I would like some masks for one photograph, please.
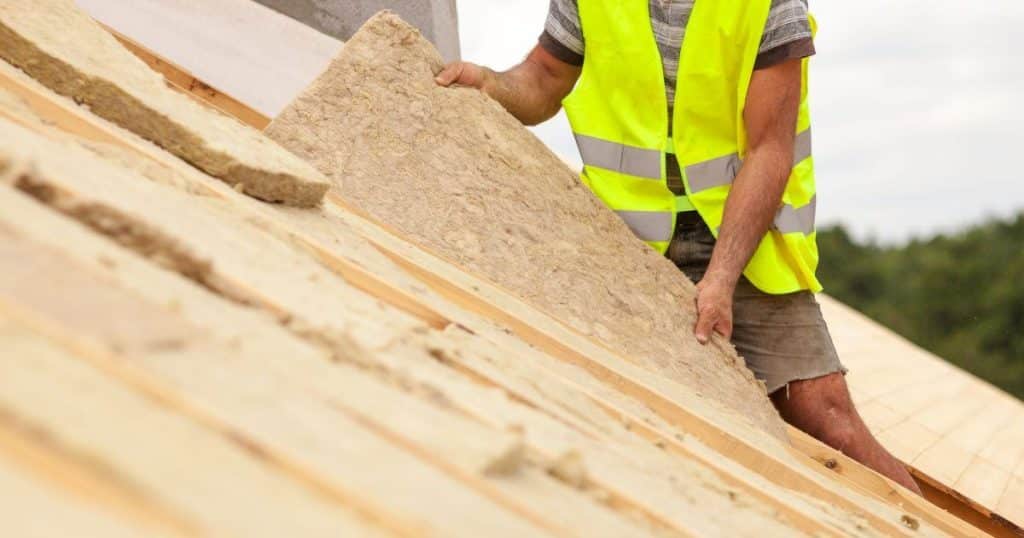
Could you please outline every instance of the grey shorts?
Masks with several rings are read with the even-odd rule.
[[[786,386],[792,381],[815,378],[837,372],[846,373],[846,368],[841,364],[819,306],[813,294],[807,291],[781,295],[770,295],[759,290],[742,276],[735,291],[733,310],[734,324],[732,342],[756,377],[765,382],[769,394]],[[677,220],[676,234],[666,254],[693,282],[699,282],[708,267],[716,240],[708,228],[695,212],[680,214]]]

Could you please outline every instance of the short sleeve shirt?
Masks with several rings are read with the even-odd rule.
[[[806,57],[815,54],[809,20],[807,0],[772,0],[770,9],[755,68],[763,68],[791,59]],[[649,0],[649,8],[656,41],[662,58],[668,102],[673,104],[678,68],[678,63],[686,26],[696,0]],[[550,0],[550,6],[544,32],[540,39],[540,45],[559,60],[574,65],[582,65],[585,45],[578,13],[577,0]]]

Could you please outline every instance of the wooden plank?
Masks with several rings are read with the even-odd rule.
[[[12,322],[0,326],[0,337],[5,350],[0,359],[0,413],[66,457],[92,469],[95,474],[143,502],[154,505],[179,521],[189,521],[190,530],[199,535],[274,536],[298,533],[307,536],[336,536],[340,533],[364,536],[384,536],[380,530],[372,527],[341,506],[331,503],[297,482],[279,474],[239,443],[234,443],[195,424],[99,372],[66,351]],[[46,252],[30,251],[5,236],[2,259],[17,260],[18,270],[52,277],[78,279],[48,262],[62,261]],[[168,334],[156,334],[154,325],[136,317],[130,327],[148,334],[131,336],[166,343]],[[11,263],[0,269],[6,283],[32,284],[11,271]],[[116,304],[108,304],[110,315],[143,314],[137,310],[122,312]],[[78,290],[77,297],[96,290]],[[58,289],[72,283],[58,283]]]
[[[925,497],[928,501],[992,536],[1002,538],[1020,537],[1024,535],[1020,527],[992,511],[973,502],[969,499],[963,497],[915,468],[907,468],[920,486]]]
[[[979,457],[974,457],[956,482],[952,485],[954,490],[960,491],[982,506],[990,506],[997,507],[1012,478],[1011,474],[1004,471]]]
[[[0,460],[0,496],[5,500],[0,505],[0,525],[6,535],[22,538],[63,538],[69,536],[102,536],[108,538],[130,538],[144,535],[153,537],[184,536],[162,529],[134,524],[130,521],[118,519],[91,507],[87,503],[56,490],[28,476],[24,469],[16,468],[11,462]]]
[[[938,376],[924,379],[923,382],[911,382],[901,387],[878,395],[874,400],[892,410],[899,410],[900,419],[906,419],[942,401],[949,399],[968,385],[962,376],[951,373],[945,373]]]
[[[487,392],[465,386],[455,387],[456,381],[450,373],[446,376],[441,368],[414,367],[395,357],[386,367],[396,371],[414,371],[424,383],[445,387],[450,399],[467,413],[488,422],[510,421],[523,428],[528,442],[552,461],[562,459],[566,450],[579,453],[585,465],[585,479],[638,510],[647,512],[653,519],[669,524],[683,512],[678,509],[679,495],[656,490],[653,484],[663,484],[666,477],[678,490],[697,480],[730,488],[730,495],[746,505],[754,501],[767,505],[775,516],[806,533],[830,535],[853,533],[854,526],[804,503],[802,499],[706,449],[701,453],[683,448],[673,453],[675,457],[654,446],[666,444],[659,439],[646,440],[629,432],[638,430],[623,417],[615,417],[589,399],[587,390],[567,382],[549,368],[551,361],[520,341],[516,346],[513,338],[496,329],[489,331],[478,325],[473,333],[453,327],[446,331],[447,338],[434,340],[432,354],[445,364],[454,364],[486,386],[501,387],[516,401],[529,405],[530,409],[488,396]],[[650,468],[658,468],[659,472],[642,480],[622,475],[623,462],[614,463],[608,458],[622,458]],[[711,474],[690,462],[699,462],[715,472]],[[683,499],[706,494],[691,490]],[[571,425],[573,429],[566,431],[559,423]],[[675,479],[676,472],[687,478]]]
[[[872,432],[877,433],[886,429],[894,425],[903,420],[903,417],[893,411],[882,403],[876,401],[857,406],[858,413],[860,414]]]
[[[92,112],[105,117],[159,144],[225,182],[263,200],[276,201],[300,207],[317,205],[330,185],[322,175],[308,164],[270,141],[256,130],[198,104],[166,87],[162,79],[75,6],[73,0],[39,0],[30,5],[22,3],[7,4],[0,13],[0,37],[6,44],[0,51],[0,57],[21,68],[58,93],[89,105]]]
[[[905,421],[895,425],[876,435],[877,439],[885,446],[890,448],[894,455],[901,460],[912,463],[919,455],[941,439],[938,434],[914,422]]]
[[[988,445],[979,452],[979,456],[1004,470],[1012,472],[1017,468],[1018,464],[1024,464],[1024,414],[1024,409],[1019,409],[1013,414],[1010,422],[1011,426],[996,432]]]
[[[307,389],[285,378],[287,357],[281,357],[277,368],[243,359],[230,349],[203,338],[202,332],[184,326],[162,309],[149,309],[95,280],[90,287],[98,296],[95,302],[76,294],[79,303],[70,311],[52,297],[19,293],[28,287],[5,288],[0,303],[3,314],[65,346],[93,366],[229,438],[234,439],[305,485],[351,506],[375,522],[402,534],[478,535],[482,532],[514,536],[547,534],[468,490],[439,470],[429,467],[375,434],[365,424],[316,401]],[[117,320],[126,302],[131,305],[130,319],[151,318],[147,324],[165,323],[155,342],[132,335],[126,340]],[[105,306],[117,313],[110,318],[82,316]],[[162,342],[165,333],[190,333],[188,339]],[[108,351],[112,345],[124,351],[115,354]],[[298,364],[287,364],[301,372]]]
[[[727,487],[770,505],[796,527],[809,533],[831,534],[837,529],[846,534],[852,533],[849,521],[836,519],[833,514],[822,513],[814,506],[809,506],[787,490],[720,455],[693,438],[662,423],[640,404],[626,405],[621,400],[611,405],[605,395],[610,391],[595,390],[593,385],[587,386],[569,381],[587,379],[585,372],[568,373],[575,367],[565,365],[555,369],[534,351],[519,348],[512,357],[480,351],[478,356],[454,356],[450,359],[486,378],[490,382],[507,388],[531,405],[544,409],[553,416],[559,416],[557,410],[551,411],[549,406],[570,410],[573,417],[580,417],[603,433],[605,445],[618,446],[624,433],[618,425],[648,441],[640,445],[634,440],[623,448],[627,454],[641,455],[649,461],[674,456],[703,463],[718,474],[717,481]],[[545,398],[529,397],[530,391],[520,387],[534,385],[537,379],[550,380],[544,390]],[[495,367],[487,368],[480,361],[492,361]],[[518,372],[519,381],[511,380],[509,374]],[[500,335],[490,334],[500,341],[504,340]],[[574,394],[575,398],[566,398],[563,394]],[[580,401],[578,396],[585,396],[588,400]],[[543,404],[546,399],[554,400],[549,404]]]
[[[910,419],[935,432],[943,437],[954,431],[961,425],[970,421],[972,417],[988,405],[987,401],[982,397],[984,393],[983,389],[977,386],[968,385],[949,397],[912,415]]]
[[[951,437],[946,437],[933,444],[913,460],[914,464],[919,467],[933,469],[932,476],[944,484],[954,485],[974,458],[972,454],[964,450]],[[995,480],[1000,477],[991,477]]]
[[[795,428],[791,432],[791,437],[799,450],[809,455],[821,465],[817,468],[824,474],[833,473],[848,479],[849,483],[855,484],[863,490],[875,493],[886,492],[883,497],[891,503],[902,508],[912,515],[929,521],[953,536],[979,536],[983,534],[979,529],[964,521],[945,512],[937,510],[935,505],[891,480],[863,466],[841,453],[823,444]]]
[[[1018,475],[1009,481],[996,508],[1000,513],[1017,514],[1024,513],[1024,477]]]

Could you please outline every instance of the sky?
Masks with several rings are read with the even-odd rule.
[[[991,217],[1006,217],[1024,210],[1024,133],[1024,60],[1020,40],[1010,40],[1024,25],[1024,3],[1019,0],[986,0],[978,3],[959,0],[860,0],[856,2],[811,0],[812,11],[818,19],[817,53],[811,67],[811,103],[818,190],[818,226],[841,222],[860,238],[873,238],[889,243],[956,230]],[[536,43],[546,16],[549,0],[458,0],[463,59],[503,70],[519,62]],[[555,151],[573,160],[580,160],[563,113],[533,131]]]

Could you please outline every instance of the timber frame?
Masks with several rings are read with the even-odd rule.
[[[952,535],[1024,536],[1020,528],[912,468],[908,468],[923,484],[928,502],[832,449],[791,428],[792,451],[805,467],[796,470],[739,435],[722,429],[686,407],[672,401],[629,369],[617,369],[614,353],[517,300],[508,293],[407,242],[384,225],[350,207],[333,192],[325,200],[326,209],[354,227],[381,252],[438,295],[472,313],[511,328],[521,338],[546,353],[611,383],[651,407],[657,418],[693,436],[715,451],[709,451],[680,439],[674,430],[657,426],[602,396],[598,391],[578,386],[596,405],[672,453],[683,454],[715,469],[724,481],[788,514],[795,525],[805,530],[828,533],[828,529],[815,522],[809,515],[772,499],[771,490],[748,477],[751,472],[774,483],[864,514],[874,525],[893,534],[906,534],[918,519]],[[68,102],[51,98],[0,70],[0,87],[22,98],[39,115],[65,131],[85,139],[112,144],[159,163],[180,168],[181,163],[156,148],[130,138]],[[353,286],[405,312],[436,329],[461,326],[462,322],[404,289],[331,250],[300,231],[289,229],[325,264]],[[165,77],[169,85],[259,130],[265,127],[271,119],[197,79],[187,71],[111,30],[126,47]],[[816,475],[906,512],[903,521],[887,520],[814,480]],[[502,380],[488,377],[487,382],[500,385]],[[218,190],[210,188],[209,195],[222,196]],[[475,370],[473,374],[486,379],[486,373]],[[560,379],[562,383],[577,384],[573,379]],[[0,114],[17,123],[19,118]]]

